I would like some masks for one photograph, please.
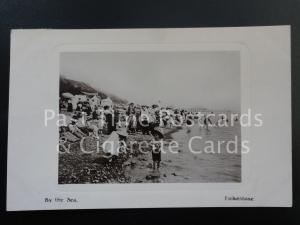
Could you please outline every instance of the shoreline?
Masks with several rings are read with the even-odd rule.
[[[79,142],[71,144],[71,150],[69,154],[59,153],[59,184],[112,183],[161,183],[165,182],[169,183],[188,182],[239,182],[241,178],[240,170],[241,166],[241,154],[236,154],[230,155],[222,153],[221,155],[208,154],[194,155],[187,151],[185,145],[186,139],[192,135],[202,134],[205,139],[216,137],[229,138],[228,130],[223,133],[226,128],[218,129],[213,129],[208,132],[205,130],[199,130],[198,127],[194,127],[190,130],[184,127],[175,127],[171,128],[162,128],[161,130],[164,134],[164,144],[167,145],[174,139],[179,140],[180,144],[177,154],[172,154],[162,155],[161,167],[159,172],[152,169],[152,165],[151,148],[145,146],[141,152],[137,142],[144,141],[152,141],[152,135],[144,135],[140,133],[133,134],[129,134],[127,141],[133,143],[131,150],[109,159],[103,157],[102,153],[96,151],[96,139],[91,137],[87,137],[84,142],[85,146],[94,153],[82,153],[79,148]],[[100,146],[107,139],[108,135],[100,138]],[[199,148],[204,148],[200,144]]]
[[[85,153],[80,152],[80,142],[70,143],[70,153],[59,153],[59,167],[58,184],[71,184],[78,183],[76,184],[95,183],[130,183],[130,178],[125,175],[126,167],[136,165],[135,161],[139,160],[143,154],[139,151],[134,151],[131,153],[122,153],[118,156],[114,157],[110,160],[105,158],[101,155],[101,152]],[[151,141],[151,135],[143,135],[138,133],[128,136],[128,141]],[[84,141],[85,147],[96,150],[96,140],[91,137],[86,137]],[[167,140],[172,138],[171,134],[183,128],[165,128],[163,132]],[[106,135],[100,139],[100,146],[107,139],[108,135]],[[151,152],[150,149],[145,152]]]

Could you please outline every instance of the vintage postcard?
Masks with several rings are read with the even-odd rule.
[[[11,38],[11,58],[7,188],[7,210],[80,209],[109,208],[188,207],[277,206],[292,206],[291,135],[291,103],[290,26],[285,26],[262,27],[170,29],[80,30],[13,30]]]

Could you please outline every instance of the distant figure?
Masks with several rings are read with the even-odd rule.
[[[128,118],[128,132],[130,133],[134,133],[136,132],[137,124],[137,120],[135,114],[130,114]]]
[[[98,128],[99,130],[98,131],[101,136],[103,136],[103,131],[106,123],[105,120],[105,116],[103,111],[99,113]]]
[[[94,120],[98,120],[98,115],[99,117],[97,110],[97,106],[96,106],[92,114],[92,119]]]
[[[132,114],[135,114],[135,110],[134,103],[130,103],[129,105],[126,113],[128,116]]]
[[[67,111],[69,112],[73,112],[73,106],[71,100],[69,100],[67,104]]]
[[[205,115],[204,114],[204,118],[203,122],[206,129],[209,130],[208,126],[209,126],[210,123],[212,126],[212,123],[210,119],[210,118]]]
[[[82,104],[81,103],[77,103],[76,111],[79,112],[83,111],[82,110]]]
[[[193,117],[192,113],[188,113],[186,117],[186,123],[189,127],[190,126],[193,124],[192,120],[193,122]]]
[[[107,124],[107,134],[110,135],[114,130],[115,132],[116,128],[114,118],[113,112],[110,110],[109,106],[104,106],[105,119]]]

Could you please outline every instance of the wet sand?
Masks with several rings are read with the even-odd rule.
[[[152,162],[151,153],[140,154],[136,159],[125,168],[125,175],[131,182],[138,183],[150,182],[151,183],[182,183],[205,182],[241,182],[241,165],[240,142],[240,127],[238,123],[232,127],[217,127],[209,128],[209,132],[204,128],[200,128],[197,126],[190,128],[185,127],[172,133],[166,141],[165,146],[166,154],[162,153],[162,159],[159,171],[154,171],[152,168]],[[226,149],[226,144],[220,145],[220,153],[206,153],[203,151],[207,144],[208,140],[215,143],[215,151],[217,151],[217,141],[233,141],[236,137],[238,138],[237,153],[229,153]],[[168,143],[173,140],[177,140],[179,144],[178,153],[174,153],[167,151]],[[192,143],[192,147],[195,151],[202,152],[197,154],[191,152],[188,147],[188,142],[192,136],[201,136],[202,140],[194,140]]]
[[[71,144],[71,152],[68,154],[59,154],[59,184],[76,183],[183,183],[206,182],[241,182],[240,129],[238,124],[233,127],[216,127],[209,130],[195,126],[191,128],[184,127],[180,129],[173,128],[165,129],[164,153],[162,153],[162,159],[159,171],[152,170],[152,162],[151,149],[147,149],[143,152],[135,150],[133,154],[128,153],[119,155],[116,159],[111,162],[101,156],[101,153],[83,154],[79,149],[79,142]],[[220,153],[207,153],[203,152],[208,140],[218,143],[216,141],[233,141],[236,135],[238,139],[238,148],[239,150],[237,154],[229,153],[226,150],[226,145],[221,145]],[[129,141],[149,141],[153,138],[149,135],[133,134],[128,137]],[[84,142],[85,149],[96,151],[96,142],[93,138],[87,137]],[[188,141],[195,136],[201,136],[203,140],[194,140],[192,146],[195,151],[203,151],[198,154],[193,153],[189,150]],[[179,147],[175,149],[176,153],[169,152],[168,147],[173,139],[179,143]],[[107,135],[101,137],[100,143],[102,143],[107,139]]]

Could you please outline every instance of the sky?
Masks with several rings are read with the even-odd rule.
[[[162,105],[167,105],[187,108],[194,107],[203,107],[214,110],[225,110],[240,111],[240,54],[236,51],[196,51],[194,52],[77,52],[61,53],[60,60],[60,74],[67,78],[88,83],[89,84],[100,91],[110,93],[138,104],[154,104],[160,101]]]

